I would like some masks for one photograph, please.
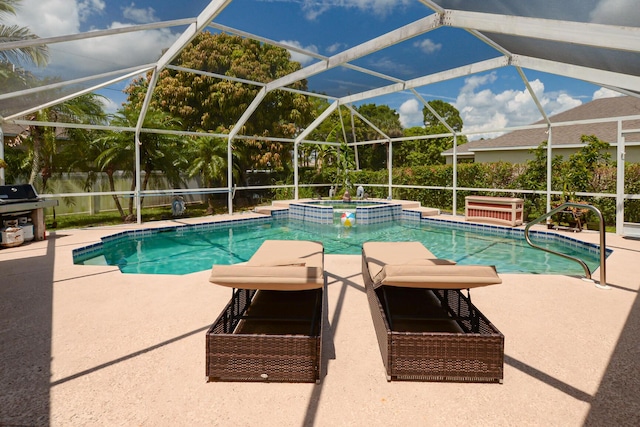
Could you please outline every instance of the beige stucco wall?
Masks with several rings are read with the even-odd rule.
[[[626,162],[635,163],[640,163],[640,146],[633,146],[631,147],[626,147],[625,150],[626,151],[625,160]]]
[[[528,160],[532,160],[535,156],[527,150],[505,150],[501,151],[475,151],[475,162],[484,163],[496,162],[500,161],[512,163],[524,163]],[[640,163],[640,146],[625,146],[626,155],[625,160],[632,163]],[[578,149],[553,149],[553,156],[560,155],[567,159],[571,154],[575,153]],[[609,151],[612,160],[616,160],[616,147],[612,147]],[[452,156],[447,156],[447,164],[452,164]]]

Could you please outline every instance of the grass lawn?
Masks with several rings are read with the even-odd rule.
[[[108,211],[91,215],[86,213],[58,215],[54,218],[52,213],[47,214],[45,220],[47,229],[59,229],[78,228],[102,226],[124,224],[123,220],[117,211]],[[142,221],[146,222],[172,219],[171,205],[170,206],[158,207],[142,208]],[[200,203],[195,204],[189,204],[184,214],[180,218],[202,217],[207,215],[207,205]],[[228,212],[226,205],[222,206],[216,206],[213,214],[220,214]]]

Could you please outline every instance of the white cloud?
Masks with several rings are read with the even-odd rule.
[[[407,0],[348,0],[344,3],[353,3],[359,8],[365,10],[372,10],[375,14],[380,15],[385,15],[392,12],[395,8],[404,6],[411,2]]]
[[[332,6],[322,2],[308,1],[304,0],[302,5],[302,9],[305,14],[305,18],[310,21],[314,20],[325,12],[329,10]]]
[[[155,14],[155,10],[153,8],[149,7],[145,9],[143,8],[136,8],[135,3],[131,3],[131,5],[122,8],[124,17],[136,23],[148,23],[155,22],[160,21]]]
[[[162,55],[162,50],[168,48],[175,41],[178,36],[167,29],[125,33],[119,35],[78,41],[64,44],[50,46],[51,59],[49,65],[53,70],[67,79],[79,75],[86,75],[148,63],[156,61]],[[111,24],[111,28],[122,28],[130,25],[115,22]]]
[[[640,22],[640,9],[637,0],[600,0],[594,9],[591,11],[590,16],[591,21],[595,23],[610,24],[633,26],[637,27]]]
[[[91,2],[85,2],[80,5],[74,0],[50,0],[46,1],[38,0],[22,0],[17,11],[17,16],[8,16],[6,20],[8,24],[16,24],[20,26],[27,27],[35,34],[41,37],[46,37],[77,33],[80,27],[80,9],[83,9],[83,16],[88,16],[93,6]]]
[[[49,45],[50,56],[49,67],[43,72],[48,75],[61,76],[66,80],[82,75],[86,75],[152,62],[159,58],[163,49],[169,48],[178,36],[167,29],[127,33],[114,36],[103,37]],[[28,28],[40,37],[58,36],[79,33],[81,28],[81,24],[93,15],[104,13],[105,2],[101,0],[22,0],[18,13],[11,22]],[[122,10],[131,18],[136,15],[140,19],[149,19],[153,17],[153,11],[148,9],[140,13],[135,11],[132,5]],[[119,22],[112,22],[108,28],[120,28],[128,25]]]
[[[411,2],[408,0],[302,0],[302,9],[305,13],[306,20],[314,20],[322,14],[332,8],[356,8],[363,11],[367,11],[379,16],[385,16],[389,14],[398,7],[404,7]]]
[[[316,58],[291,50],[289,50],[291,56],[291,60],[299,62],[303,66],[307,65],[313,62]],[[318,48],[314,45],[310,45],[305,47],[304,48],[300,42],[293,40],[281,40],[280,43],[296,48],[305,50],[314,53],[318,53]]]
[[[336,42],[338,43],[335,43],[326,48],[326,52],[330,55],[332,55],[339,51],[345,45],[342,43]]]
[[[407,128],[417,126],[424,126],[424,118],[421,106],[416,99],[409,99],[401,104],[398,111],[399,115],[400,122],[403,128]]]
[[[551,108],[547,110],[547,114],[551,116],[555,115],[582,105],[582,101],[569,95],[565,93],[560,93],[555,100],[549,103]]]
[[[605,98],[616,97],[624,95],[616,91],[606,88],[601,88],[597,90],[596,90],[593,95],[593,100]]]
[[[103,105],[104,111],[108,114],[114,114],[121,107],[120,103],[117,102],[107,97],[103,98],[100,98],[100,101]]]
[[[416,47],[426,54],[430,54],[434,53],[438,51],[442,48],[442,44],[433,42],[431,39],[424,39],[426,40],[418,41],[414,42],[414,47]]]
[[[81,22],[85,22],[91,15],[98,13],[103,13],[105,9],[106,5],[103,0],[84,0],[78,2],[78,6],[79,16]]]
[[[482,89],[484,85],[494,83],[497,79],[497,72],[467,78],[454,104],[459,111],[463,120],[465,132],[479,132],[534,123],[542,118],[541,114],[526,88],[519,90],[510,89],[497,93],[488,88]],[[544,83],[537,79],[530,82],[531,87],[547,115],[552,116],[561,112],[581,105],[583,102],[563,92],[545,92]],[[469,136],[470,140],[486,137],[494,137],[496,134],[476,134]]]

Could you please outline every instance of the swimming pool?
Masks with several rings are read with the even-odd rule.
[[[104,238],[100,243],[74,250],[74,264],[118,266],[123,273],[154,274],[186,274],[210,269],[213,264],[231,264],[248,261],[265,239],[322,241],[326,254],[345,254],[360,255],[362,242],[371,241],[420,241],[439,258],[451,259],[461,264],[495,265],[499,273],[513,273],[583,275],[583,270],[576,262],[529,247],[519,229],[491,226],[478,226],[450,221],[424,219],[420,221],[395,221],[390,223],[363,225],[346,228],[338,224],[318,224],[295,220],[266,218],[235,221],[124,232]],[[536,244],[552,248],[583,259],[593,272],[599,265],[599,247],[551,233],[533,231],[530,235]]]

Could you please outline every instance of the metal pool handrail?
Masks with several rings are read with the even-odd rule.
[[[600,283],[595,286],[605,289],[610,289],[606,282],[606,261],[605,226],[603,217],[600,211],[593,205],[570,202],[565,202],[559,206],[531,221],[525,226],[524,235],[527,242],[532,247],[578,262],[583,268],[588,279],[591,279],[591,271],[584,261],[578,258],[542,247],[537,245],[532,242],[529,236],[529,231],[530,227],[555,214],[564,210],[568,207],[573,207],[583,209],[587,209],[595,212],[599,219],[600,247]]]

